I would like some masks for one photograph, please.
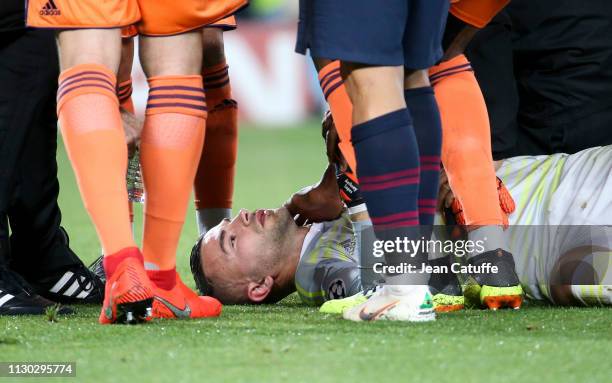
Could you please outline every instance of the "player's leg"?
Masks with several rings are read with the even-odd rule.
[[[203,28],[203,68],[202,72],[208,109],[208,115],[206,125],[206,137],[194,184],[196,215],[199,231],[201,235],[225,218],[230,218],[231,212],[238,139],[237,108],[237,103],[232,97],[229,75],[224,51],[223,30],[220,25]]]
[[[340,71],[340,61],[320,58],[312,58],[318,72],[320,85],[324,96],[328,104],[332,116],[335,129],[335,134],[338,139],[338,147],[347,166],[336,166],[336,176],[341,189],[340,193],[343,199],[347,204],[350,213],[366,208],[362,201],[353,200],[351,195],[355,187],[359,187],[356,174],[357,165],[351,135],[353,106],[346,90]],[[328,143],[328,137],[324,137]]]
[[[116,93],[116,76],[121,54],[121,36],[120,27],[133,24],[140,19],[140,12],[136,1],[87,1],[73,2],[69,5],[62,0],[56,0],[57,12],[51,17],[40,11],[47,3],[43,0],[32,0],[27,2],[27,26],[57,29],[61,71],[57,99],[57,108],[60,125],[67,152],[73,167],[84,204],[94,224],[104,252],[104,267],[108,276],[103,306],[99,321],[103,323],[124,322],[135,322],[145,319],[150,313],[152,297],[151,285],[144,270],[142,256],[136,245],[131,232],[125,184],[125,172],[127,164],[127,148],[121,121]]]
[[[536,285],[551,302],[558,305],[598,306],[605,305],[612,305],[612,230],[606,226],[575,226],[571,227],[561,227],[558,231],[567,234],[564,238],[572,238],[563,245],[570,248],[564,251],[557,250],[563,254],[555,254],[554,250],[541,255],[545,257],[558,257],[554,262],[540,262],[543,266],[543,273],[533,273],[538,277],[543,276],[542,280],[530,281],[532,285]],[[567,242],[574,242],[569,246]],[[541,285],[547,287],[542,289]]]
[[[134,37],[130,35],[125,35],[128,31],[124,29],[122,32],[121,51],[121,57],[117,77],[117,94],[119,101],[120,108],[132,114],[135,113],[134,105],[131,97],[133,90],[131,74],[133,65],[134,53],[135,46],[134,45]]]
[[[354,150],[351,140],[352,117],[353,107],[345,87],[340,71],[340,61],[318,58],[313,58],[314,63],[319,75],[319,80],[322,91],[333,117],[334,124],[338,135],[339,141],[338,145],[346,161],[349,168],[347,171],[353,178],[356,171],[356,162]]]
[[[404,94],[408,108],[413,118],[419,151],[420,169],[420,179],[418,204],[421,233],[425,238],[431,238],[437,201],[439,176],[440,172],[440,156],[442,141],[442,131],[440,114],[432,86],[429,81],[427,70],[418,70],[416,71],[406,71],[404,86],[405,90]],[[438,312],[446,312],[459,310],[464,307],[464,298],[458,279],[452,272],[447,273],[431,273],[428,284],[433,297],[434,309]],[[450,256],[443,257],[444,254],[429,253],[428,258],[428,263],[431,267],[444,266],[450,268]]]
[[[140,144],[143,178],[146,191],[143,249],[147,273],[155,285],[154,317],[198,317],[219,315],[222,306],[215,300],[204,301],[182,283],[176,271],[176,251],[204,141],[207,110],[201,74],[202,64],[202,33],[200,29],[172,36],[148,37],[143,35],[140,40],[140,59],[150,86],[145,121]]]
[[[21,118],[11,124],[11,128],[17,129],[22,136],[23,141],[9,140],[20,154],[19,159],[13,166],[15,171],[14,184],[16,193],[12,197],[12,206],[9,212],[11,231],[11,269],[19,273],[37,293],[53,301],[64,303],[101,303],[103,298],[103,285],[99,279],[90,273],[69,246],[67,233],[60,227],[61,213],[58,204],[59,186],[57,175],[56,151],[57,147],[57,121],[56,108],[57,78],[59,74],[59,63],[54,33],[50,31],[28,29],[14,45],[22,47],[5,51],[8,56],[21,49],[21,63],[7,59],[6,64],[12,62],[20,67],[19,71],[14,71],[14,79],[20,78],[19,85],[25,89],[36,89],[35,94],[25,92],[27,100],[22,100],[11,86],[13,97],[19,106]]]
[[[434,33],[418,33],[415,42],[420,38],[431,41],[422,43],[428,46],[412,58],[410,65],[405,60],[404,33],[411,8],[426,9],[436,20],[435,25],[442,24],[449,2],[397,1],[383,8],[364,1],[348,3],[336,2],[323,4],[301,3],[301,11],[306,17],[299,25],[300,34],[306,36],[307,44],[298,39],[298,51],[305,46],[310,47],[313,57],[331,57],[340,59],[344,62],[341,70],[346,88],[353,105],[352,122],[352,138],[357,159],[357,166],[361,187],[378,238],[402,236],[415,239],[419,236],[417,203],[419,176],[418,151],[410,114],[405,104],[403,66],[426,68],[434,63],[441,55],[439,36]],[[429,320],[433,318],[425,276],[421,274],[408,278],[404,275],[387,277],[387,282],[392,284],[380,294],[375,294],[367,303],[368,307],[357,307],[345,316],[355,320],[363,310],[373,314],[373,306],[389,303],[389,299],[398,298],[378,315],[360,319],[390,318],[403,310],[395,310],[396,306],[413,306],[401,319],[414,320]],[[335,22],[333,17],[338,14],[350,18],[352,23]],[[424,254],[403,260],[420,265]],[[399,261],[398,254],[389,255],[387,262],[396,265]],[[413,11],[414,18],[421,26],[429,24],[416,17],[420,12]],[[399,286],[408,282],[424,288]],[[342,25],[337,31],[332,29],[337,25]],[[423,308],[420,312],[416,307]]]
[[[35,280],[55,276],[55,271],[64,264],[68,268],[74,264],[63,256],[57,257],[52,256],[56,236],[59,232],[59,210],[57,206],[57,188],[55,153],[57,128],[55,110],[56,82],[59,69],[54,32],[24,29],[13,32],[2,32],[3,42],[0,46],[0,123],[0,299],[0,315],[36,314],[41,315],[54,303],[36,294],[20,274],[28,272],[28,277],[35,275]],[[21,188],[25,187],[32,191],[27,183],[32,169],[37,169],[33,177],[45,186],[44,190],[34,190],[27,208],[22,207],[24,192]],[[21,224],[16,231],[16,220]],[[33,138],[37,141],[34,145],[30,145]],[[8,221],[9,215],[11,220],[10,231]]]
[[[116,94],[116,76],[121,54],[121,29],[85,29],[61,31],[58,37],[62,70],[58,92],[58,115],[66,148],[75,172],[84,203],[95,225],[105,254],[104,263],[107,276],[106,300],[99,320],[103,323],[110,323],[119,320],[135,321],[144,317],[151,304],[151,294],[150,284],[142,267],[142,257],[134,241],[130,225],[125,176],[127,165],[127,149]],[[137,284],[128,274],[138,276]],[[122,305],[117,311],[117,304]]]
[[[418,166],[419,181],[411,199],[418,213],[418,222],[422,223],[417,232],[401,236],[429,238],[430,234],[438,182],[440,143],[440,117],[434,97],[424,70],[441,58],[441,39],[448,3],[443,1],[409,1],[402,44],[403,64],[406,69],[402,88],[408,114],[414,130],[412,141],[413,146],[405,145],[404,150],[410,150],[416,158],[415,162]],[[353,127],[353,140],[357,152],[358,168],[361,168],[360,153],[356,131],[357,127]],[[410,259],[420,265],[426,262],[427,253],[422,253]],[[402,279],[395,277],[387,278],[387,283],[402,283]],[[365,185],[359,171],[360,182],[367,204],[368,199],[364,190]],[[359,306],[344,315],[349,317],[354,316]],[[426,286],[429,276],[421,272],[418,277],[427,278],[427,282],[419,281]],[[427,299],[428,303],[420,306],[431,308],[431,300]],[[410,294],[407,289],[397,295]],[[376,299],[378,294],[374,294],[370,301]],[[372,211],[368,203],[368,209],[371,215]],[[411,283],[416,283],[413,276]],[[403,142],[410,142],[406,138]],[[353,113],[354,119],[358,117]],[[353,107],[357,109],[355,102]]]
[[[419,236],[419,223],[417,202],[419,185],[419,155],[411,115],[405,105],[403,90],[403,67],[367,67],[342,63],[347,72],[345,83],[353,105],[353,119],[352,138],[355,149],[360,186],[378,239],[394,241],[396,237],[416,240]],[[427,277],[422,274],[400,274],[385,275],[387,285],[365,303],[346,312],[345,318],[356,320],[376,319],[360,313],[375,313],[386,305],[397,306],[392,310],[383,310],[388,319],[416,320],[434,320],[427,288]],[[395,266],[408,263],[417,268],[426,260],[426,255],[422,253],[412,257],[405,257],[398,251],[385,254],[386,264]]]
[[[412,117],[415,129],[415,133],[419,151],[420,171],[420,180],[418,198],[419,221],[421,226],[432,226],[434,218],[437,199],[440,164],[440,153],[442,141],[442,133],[440,115],[434,94],[427,75],[427,70],[420,70],[410,71],[406,70],[404,85],[404,96]]]
[[[141,161],[146,191],[143,251],[148,270],[156,270],[154,282],[169,289],[175,286],[176,248],[185,217],[191,187],[204,139],[206,105],[200,72],[202,56],[202,33],[198,30],[173,36],[153,37],[140,36],[140,60],[149,82],[149,97],[141,140]]]
[[[496,254],[503,254],[505,258],[511,258],[503,227],[507,220],[505,213],[500,206],[501,199],[493,166],[489,120],[484,99],[469,62],[462,53],[475,33],[476,28],[484,26],[507,2],[499,0],[477,2],[469,0],[463,4],[452,6],[444,37],[445,54],[442,62],[429,70],[441,114],[443,131],[442,159],[450,186],[457,200],[453,207],[455,211],[461,210],[459,223],[467,226],[469,239],[475,241],[483,241],[485,249],[480,253],[474,252],[467,255],[468,261],[477,264],[487,261],[498,260],[500,269],[514,262],[503,262]],[[520,305],[522,291],[515,270],[511,269],[486,278],[487,286],[479,291],[479,298],[482,303],[494,308],[509,306],[516,308]],[[476,279],[484,283],[484,276],[476,275]],[[461,19],[454,16],[460,15]]]

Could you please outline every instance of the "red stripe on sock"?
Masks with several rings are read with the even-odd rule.
[[[384,174],[376,176],[358,176],[358,180],[361,184],[366,183],[386,181],[394,178],[408,176],[419,175],[419,167],[410,169],[394,172]]]
[[[440,165],[438,164],[425,164],[424,166],[422,163],[420,167],[421,171],[439,171],[440,169]]]
[[[413,220],[409,220],[401,221],[395,223],[389,224],[376,225],[377,230],[378,229],[390,229],[403,227],[410,226],[415,226],[419,224],[418,218]]]
[[[419,177],[407,177],[405,178],[401,178],[391,181],[376,183],[361,184],[361,191],[374,191],[392,188],[412,184],[419,184]]]
[[[418,201],[419,205],[430,206],[436,206],[437,204],[437,200],[435,199],[419,199]]]
[[[416,211],[406,211],[408,212],[397,213],[389,215],[377,217],[371,217],[372,222],[375,224],[382,224],[408,218],[414,218],[418,217],[418,212]]]

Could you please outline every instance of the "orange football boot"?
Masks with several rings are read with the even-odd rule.
[[[153,315],[154,318],[179,319],[217,317],[221,314],[222,308],[222,304],[215,298],[207,296],[199,296],[185,285],[177,272],[176,281],[176,285],[170,290],[165,290],[154,286]]]
[[[145,270],[141,259],[134,257],[130,257],[123,260],[117,267],[112,276],[106,280],[105,289],[105,296],[99,320],[101,324],[123,323],[128,324],[134,324],[149,320],[151,317],[153,298],[153,286],[148,277]]]

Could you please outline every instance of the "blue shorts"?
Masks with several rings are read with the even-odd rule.
[[[382,66],[404,66],[411,69],[426,69],[438,62],[442,56],[442,37],[449,7],[449,0],[385,0],[381,2],[372,0],[300,0],[300,12],[296,52],[304,54],[310,49],[310,55],[316,58],[337,59],[348,62]]]

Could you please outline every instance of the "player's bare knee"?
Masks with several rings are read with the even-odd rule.
[[[201,74],[202,60],[202,33],[199,29],[178,35],[149,37],[143,36],[139,39],[139,49],[140,61],[144,71],[148,77],[176,75],[197,75]]]
[[[347,92],[354,107],[353,118],[355,123],[363,122],[406,107],[403,92],[403,67],[384,67],[366,66],[358,64],[344,63],[343,61],[341,69]]]
[[[60,61],[61,69],[64,70],[82,64],[98,64],[106,67],[113,72],[117,73],[121,56],[121,33],[120,29],[79,29],[77,30],[68,30],[59,32],[58,37],[58,42],[60,53]]]
[[[428,70],[406,70],[404,76],[404,89],[412,89],[430,86],[429,76],[428,75]]]
[[[225,57],[224,46],[223,32],[222,28],[211,27],[203,29],[203,67],[211,67],[222,63],[226,61]]]

